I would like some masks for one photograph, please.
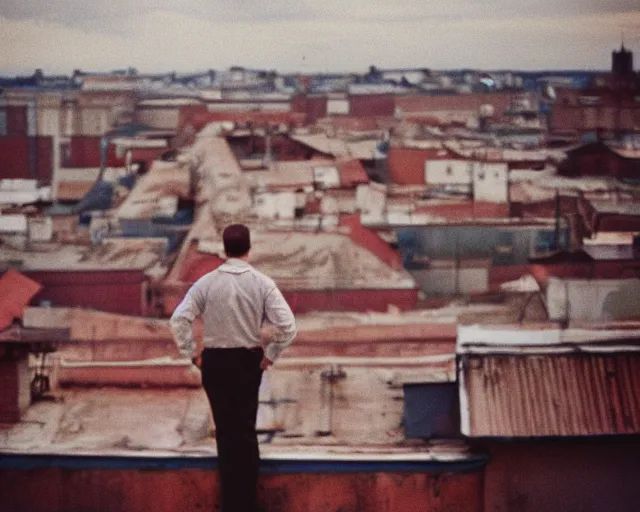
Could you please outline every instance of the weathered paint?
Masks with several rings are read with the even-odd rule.
[[[463,426],[463,433],[477,438],[485,436],[519,438],[554,436],[559,437],[640,434],[640,352],[627,351],[622,353],[544,354],[518,355],[504,354],[460,355],[461,403],[468,402],[468,419]]]
[[[94,512],[146,512],[152,509],[156,512],[214,510],[219,506],[218,494],[219,488],[215,459],[203,459],[194,463],[174,458],[165,463],[162,458],[138,463],[133,458],[128,470],[125,460],[93,459],[83,467],[82,461],[76,465],[60,463],[61,457],[49,457],[33,464],[14,458],[13,469],[5,462],[0,470],[0,493],[5,508],[14,512],[60,512],[72,510],[90,510]],[[482,463],[462,465],[439,463],[415,464],[389,463],[348,465],[343,463],[313,464],[293,461],[263,464],[259,487],[259,504],[271,512],[408,512],[483,512],[483,480]]]

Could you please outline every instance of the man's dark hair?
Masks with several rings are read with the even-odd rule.
[[[223,241],[225,253],[229,257],[240,257],[245,255],[251,249],[250,234],[249,230],[244,224],[233,224],[225,228],[223,232]]]

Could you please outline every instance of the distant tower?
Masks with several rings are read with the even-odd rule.
[[[625,48],[623,43],[620,50],[612,52],[612,73],[617,77],[627,77],[633,74],[634,70],[633,65],[633,53]]]
[[[638,89],[638,75],[634,74],[633,59],[633,53],[625,48],[624,43],[622,43],[620,50],[612,52],[612,62],[611,85],[614,90],[620,92],[625,91],[635,93]]]

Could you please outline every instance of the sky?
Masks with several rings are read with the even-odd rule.
[[[611,51],[619,47],[623,36],[626,47],[634,51],[636,66],[640,59],[640,0],[327,0],[323,2],[307,0],[108,0],[4,0],[0,1],[0,71],[4,74],[31,74],[38,67],[48,74],[71,74],[73,70],[104,71],[132,67],[141,72],[220,70],[235,66],[291,72],[365,72],[372,64],[379,68],[424,67],[434,69],[455,69],[459,68],[541,70],[566,69],[610,69]]]

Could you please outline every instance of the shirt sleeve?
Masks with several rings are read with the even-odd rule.
[[[268,293],[265,303],[265,315],[267,320],[276,328],[276,332],[271,341],[265,348],[265,355],[270,361],[275,362],[278,358],[283,350],[290,346],[294,340],[297,334],[297,330],[295,322],[295,318],[291,309],[278,288],[274,287]]]
[[[193,323],[196,318],[201,315],[204,309],[204,297],[202,292],[195,284],[189,290],[181,302],[176,308],[173,313],[170,320],[170,325],[174,339],[182,356],[189,359],[193,358],[196,345],[193,334]]]

